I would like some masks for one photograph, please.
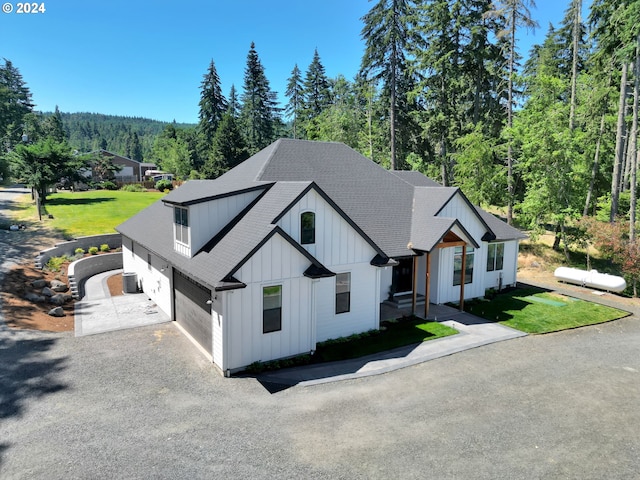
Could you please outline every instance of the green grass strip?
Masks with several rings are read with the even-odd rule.
[[[401,319],[394,322],[385,322],[381,330],[375,330],[334,340],[329,340],[317,345],[316,355],[326,362],[356,358],[426,341],[459,333],[454,329],[436,322],[429,322],[411,317],[407,319]]]
[[[496,321],[513,328],[532,334],[547,333],[606,322],[628,316],[629,312],[586,301],[549,293],[539,289],[531,288],[513,290],[499,294],[492,301],[472,301],[466,303],[465,310],[473,314],[491,321]],[[559,309],[556,303],[561,303],[565,306]]]

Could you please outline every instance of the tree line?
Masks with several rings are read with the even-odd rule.
[[[328,79],[319,51],[314,51],[306,70],[295,63],[287,80],[284,106],[279,105],[253,42],[247,54],[243,85],[223,96],[213,58],[205,72],[200,86],[199,121],[193,128],[169,123],[151,142],[152,134],[141,140],[142,157],[183,178],[215,178],[281,136],[344,142],[387,168],[418,170],[446,185],[460,186],[474,203],[505,206],[510,224],[515,213],[524,225],[534,227],[551,222],[568,244],[565,227],[580,215],[608,209],[610,220],[635,208],[635,182],[637,158],[637,107],[639,3],[619,0],[595,0],[585,18],[582,0],[567,0],[566,15],[558,27],[550,26],[543,43],[532,48],[525,62],[518,51],[517,34],[536,27],[534,2],[527,0],[378,0],[362,19],[363,54],[358,74],[352,80],[340,75]],[[62,115],[67,137],[80,129],[91,142],[91,149],[105,146],[106,135],[96,133],[97,127],[80,119],[73,130]],[[139,159],[140,149],[131,147],[133,135],[116,126],[111,129],[122,145],[114,151]],[[13,135],[6,148],[15,140],[16,120],[2,120],[3,131]],[[28,101],[14,104],[15,112],[32,113]],[[25,85],[18,88],[7,79],[4,83],[19,96],[24,94]]]

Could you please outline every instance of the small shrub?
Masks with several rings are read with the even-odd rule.
[[[120,190],[122,191],[131,192],[145,192],[145,188],[142,185],[138,184],[128,184],[123,186]]]
[[[80,248],[76,248],[74,252],[76,253],[74,254],[81,256],[85,254],[85,250],[79,247]]]
[[[171,190],[173,189],[173,185],[171,181],[167,180],[160,180],[155,184],[155,188],[160,191],[163,192],[167,190]]]
[[[96,255],[97,254],[99,250],[98,247],[93,246],[88,249],[89,254],[94,255]]]
[[[105,244],[101,244],[103,245],[100,245],[100,251],[103,252],[109,252],[110,250],[110,249],[109,245]]]
[[[118,189],[117,185],[113,182],[109,181],[104,181],[102,182],[101,183],[101,188],[107,190],[116,190]]]
[[[56,272],[60,271],[62,264],[63,264],[69,260],[69,259],[65,254],[64,256],[56,257],[51,257],[48,261],[45,268],[50,271],[55,272]]]

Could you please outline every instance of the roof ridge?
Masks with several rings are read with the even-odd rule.
[[[263,163],[254,180],[255,181],[262,181],[261,178],[266,168],[270,163],[281,144],[283,139],[281,138],[272,143],[273,147],[270,152],[266,159]]]

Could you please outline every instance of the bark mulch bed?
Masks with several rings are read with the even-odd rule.
[[[66,317],[54,317],[47,314],[55,306],[48,303],[34,303],[24,298],[29,292],[37,293],[41,290],[31,288],[31,282],[38,279],[44,279],[48,281],[55,279],[68,283],[67,272],[68,262],[62,265],[60,271],[54,272],[38,269],[29,263],[18,265],[7,271],[0,283],[0,306],[5,324],[11,328],[22,329],[28,329],[55,332],[74,331],[74,307],[76,300],[66,303],[63,307]],[[111,296],[122,295],[122,274],[115,274],[107,279],[107,283]]]
[[[63,306],[65,317],[54,317],[47,314],[55,306],[48,303],[34,303],[24,298],[29,292],[40,293],[40,289],[34,289],[30,286],[32,281],[42,279],[50,281],[56,279],[68,283],[66,273],[67,265],[63,265],[59,272],[52,272],[38,269],[28,262],[14,267],[4,274],[0,283],[0,300],[4,321],[10,328],[41,330],[55,332],[74,331],[74,309],[75,299]]]

